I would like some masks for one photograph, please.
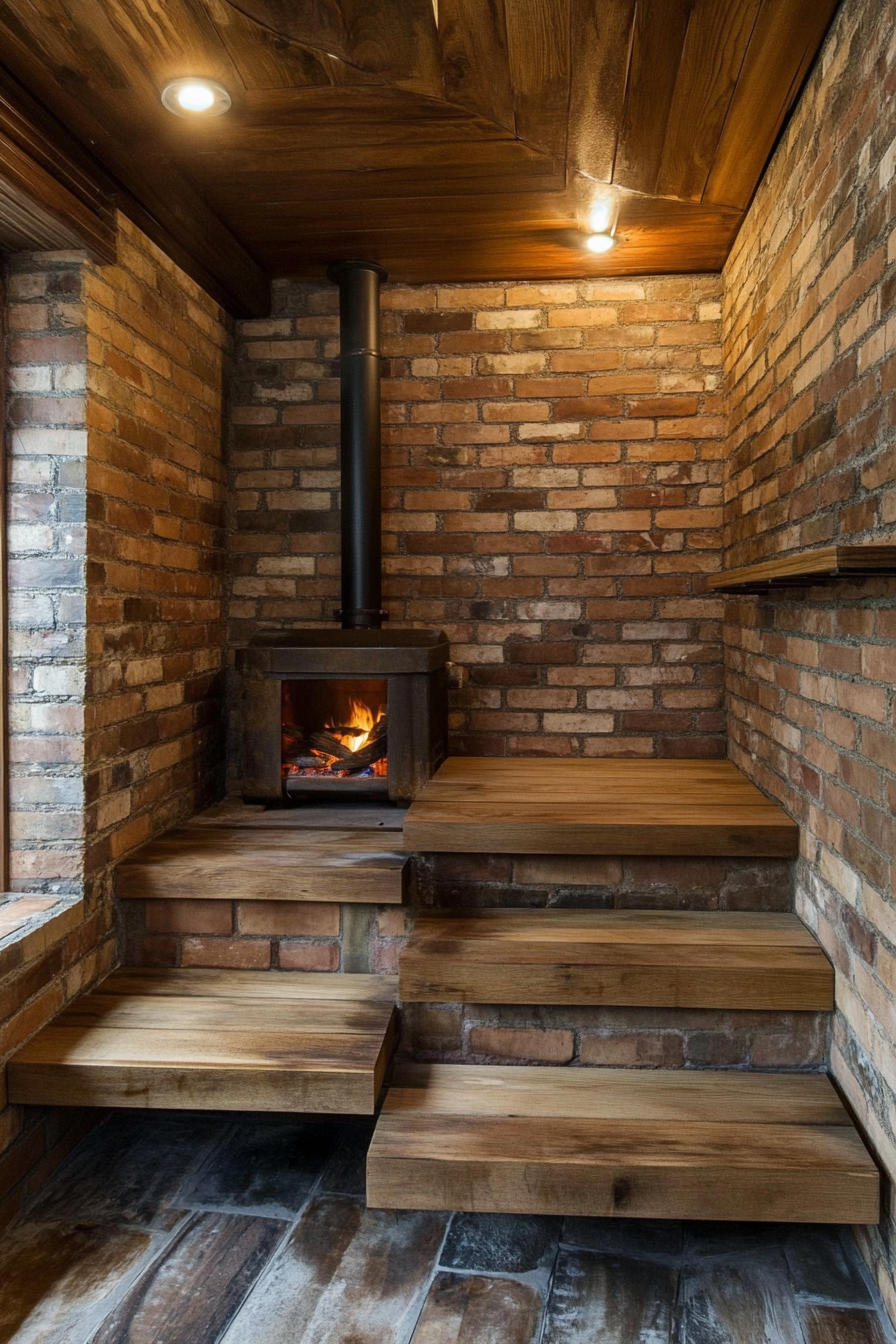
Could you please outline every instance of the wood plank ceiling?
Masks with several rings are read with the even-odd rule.
[[[7,69],[68,127],[150,216],[165,223],[209,268],[244,274],[238,307],[252,309],[253,264],[273,276],[319,277],[329,261],[351,255],[378,260],[400,281],[550,278],[717,269],[724,261],[772,148],[821,42],[837,0],[0,0],[0,50]],[[233,109],[212,121],[178,119],[162,108],[159,94],[166,82],[185,75],[213,77],[230,90]],[[603,257],[583,251],[582,223],[597,186],[613,182],[620,197],[619,246]]]

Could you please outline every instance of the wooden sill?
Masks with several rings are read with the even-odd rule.
[[[777,587],[807,586],[841,580],[896,575],[896,544],[866,544],[862,545],[836,545],[790,555],[727,571],[709,578],[708,585],[713,591],[736,593],[762,593]]]
[[[43,954],[78,926],[84,919],[84,903],[80,897],[14,893],[0,897],[0,976],[26,964]]]

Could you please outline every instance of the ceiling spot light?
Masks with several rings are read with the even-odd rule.
[[[161,96],[163,105],[174,114],[183,117],[213,117],[225,113],[231,106],[232,100],[227,90],[215,80],[191,77],[186,77],[171,82],[164,89]]]
[[[595,233],[587,238],[585,244],[586,248],[593,253],[605,253],[612,249],[615,245],[615,239],[610,235],[603,233]]]

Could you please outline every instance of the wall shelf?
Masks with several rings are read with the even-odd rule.
[[[785,556],[724,572],[708,579],[709,588],[725,593],[763,593],[778,587],[807,586],[866,577],[896,576],[896,544],[866,544],[862,545],[837,545]]]

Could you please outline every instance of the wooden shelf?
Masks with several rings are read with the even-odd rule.
[[[420,916],[400,962],[400,998],[405,1002],[450,1002],[638,1006],[831,1012],[834,1004],[833,968],[811,933],[794,914],[669,911],[607,911],[555,909],[530,911],[494,910]]]
[[[828,1078],[816,1075],[507,1066],[419,1065],[404,1068],[388,1092],[368,1156],[367,1193],[369,1207],[589,1216],[873,1224],[879,1217],[879,1173]]]
[[[848,546],[837,545],[786,556],[731,570],[709,578],[708,586],[715,591],[737,593],[762,593],[776,587],[806,586],[866,577],[896,576],[896,545],[865,544]]]

